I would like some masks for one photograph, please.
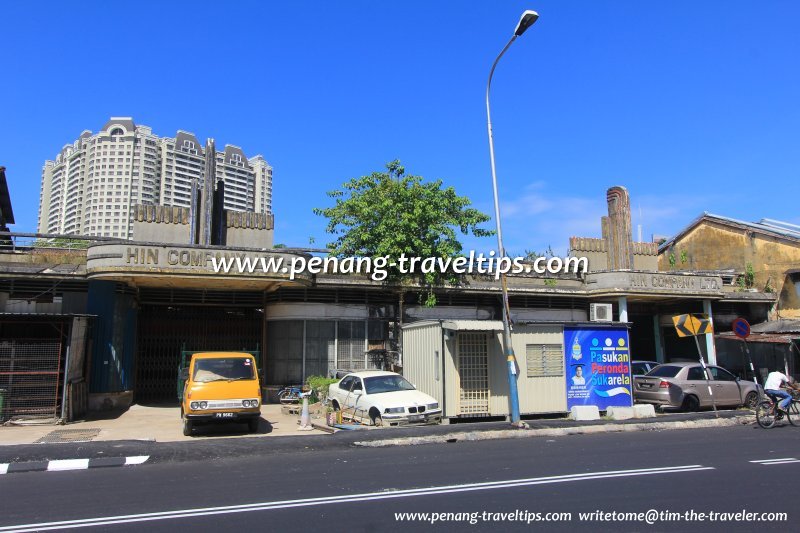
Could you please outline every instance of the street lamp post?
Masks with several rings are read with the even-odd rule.
[[[498,250],[499,257],[505,257],[506,255],[502,240],[502,235],[496,175],[493,136],[490,111],[490,90],[492,78],[496,67],[500,59],[516,38],[524,33],[538,19],[538,15],[535,11],[527,10],[523,14],[513,35],[497,57],[492,66],[487,83],[486,98],[487,122],[491,165]],[[519,402],[516,377],[517,371],[516,359],[511,341],[510,326],[510,310],[506,275],[503,271],[500,276],[502,294],[503,316],[503,337],[504,351],[507,361],[507,367],[511,413],[511,422],[518,425],[520,421]]]

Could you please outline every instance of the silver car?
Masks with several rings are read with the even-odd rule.
[[[648,403],[667,408],[680,408],[687,411],[696,411],[704,407],[712,407],[712,399],[707,388],[710,385],[716,405],[736,407],[743,405],[754,408],[758,400],[759,389],[754,382],[741,380],[730,372],[718,366],[707,365],[710,376],[707,384],[701,363],[683,362],[662,364],[652,370],[647,375],[634,377],[634,400],[639,403]]]
[[[655,361],[636,360],[631,362],[631,372],[633,376],[644,375],[653,369],[661,364]]]

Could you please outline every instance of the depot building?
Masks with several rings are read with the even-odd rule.
[[[331,375],[337,370],[384,368],[391,364],[411,375],[420,372],[425,360],[443,365],[456,379],[451,387],[450,416],[502,415],[507,407],[507,384],[499,332],[501,327],[500,284],[491,277],[472,277],[463,287],[438,289],[436,308],[427,308],[417,302],[413,291],[405,295],[402,331],[399,327],[399,291],[363,276],[330,274],[289,276],[281,273],[213,272],[210,258],[250,254],[291,259],[294,253],[274,250],[132,242],[95,243],[83,251],[0,251],[0,313],[4,344],[30,342],[38,333],[19,329],[18,322],[30,323],[31,314],[61,325],[77,317],[90,325],[77,331],[86,337],[77,344],[67,333],[56,339],[63,358],[72,346],[71,359],[83,361],[83,370],[67,378],[84,385],[87,404],[94,408],[143,403],[176,403],[176,372],[182,350],[239,350],[257,352],[266,388],[302,383],[310,375]],[[625,329],[630,358],[662,361],[697,358],[694,340],[676,336],[671,317],[682,313],[708,313],[722,324],[731,317],[744,316],[755,322],[766,316],[772,296],[737,292],[720,276],[698,273],[670,274],[640,271],[598,271],[579,276],[544,277],[518,276],[508,277],[514,342],[520,379],[530,385],[531,394],[524,404],[524,414],[566,411],[565,365],[572,346],[564,336],[567,330]],[[414,352],[413,358],[392,352],[401,331],[411,338],[405,348]],[[704,355],[713,363],[717,358],[712,334],[701,340]],[[434,323],[438,332],[428,338],[412,333]]]
[[[92,240],[87,249],[65,250],[7,247],[0,250],[0,365],[11,365],[11,359],[50,345],[48,390],[36,392],[45,408],[29,399],[37,380],[25,382],[21,372],[0,385],[6,392],[6,418],[19,414],[48,412],[63,418],[78,416],[82,411],[140,404],[177,404],[177,370],[182,351],[248,351],[257,355],[267,398],[281,386],[302,383],[308,376],[375,368],[393,368],[409,376],[422,391],[441,396],[448,417],[506,416],[509,412],[507,375],[500,334],[502,314],[500,283],[491,276],[470,276],[461,286],[436,289],[437,305],[430,309],[419,302],[414,291],[405,292],[401,313],[399,289],[358,274],[290,274],[283,272],[215,272],[212,263],[220,258],[251,257],[286,261],[310,255],[300,250],[271,248],[271,234],[263,246],[248,246],[247,231],[263,231],[272,225],[228,217],[228,243],[177,244],[191,232],[184,216],[152,210],[135,212],[139,225],[165,224],[163,230],[147,226],[139,235],[160,236],[173,242]],[[739,316],[756,323],[766,319],[775,295],[737,291],[733,279],[714,272],[657,272],[657,246],[647,243],[615,242],[617,219],[604,220],[604,239],[574,239],[571,254],[590,257],[590,272],[549,277],[523,274],[507,278],[522,414],[563,412],[580,398],[579,390],[570,398],[570,384],[597,378],[589,354],[596,348],[610,354],[612,363],[629,364],[630,360],[697,360],[695,340],[677,336],[671,317],[686,313],[708,313],[718,330]],[[700,340],[703,354],[711,364],[720,359],[711,333]],[[628,256],[629,264],[614,262],[616,256]],[[742,355],[734,353],[731,357],[738,366]]]

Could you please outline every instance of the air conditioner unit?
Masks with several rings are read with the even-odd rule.
[[[608,303],[590,303],[590,321],[603,322],[611,322],[613,318],[613,311],[612,304]]]

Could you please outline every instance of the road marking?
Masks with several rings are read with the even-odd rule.
[[[143,464],[149,460],[149,456],[130,456],[128,457],[110,457],[71,459],[33,461],[9,463],[0,463],[0,474],[30,472],[83,470],[92,468],[118,466],[131,466]]]
[[[76,470],[87,469],[89,465],[89,459],[69,459],[65,460],[50,460],[47,467],[47,471],[59,471]]]
[[[311,498],[219,507],[202,508],[82,519],[17,525],[0,527],[0,532],[44,531],[48,530],[118,524],[205,516],[234,513],[271,510],[332,504],[350,503],[389,499],[520,487],[577,481],[586,481],[613,478],[713,470],[715,468],[698,465],[685,465],[681,466],[609,471],[498,481],[434,487],[365,493],[351,495]]]
[[[793,458],[776,458],[778,459],[752,460],[748,462],[755,463],[764,465],[779,464],[784,464],[791,463],[800,462],[800,460]]]

